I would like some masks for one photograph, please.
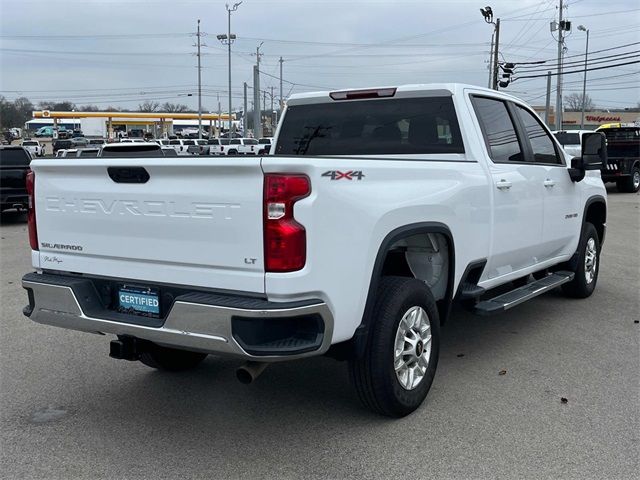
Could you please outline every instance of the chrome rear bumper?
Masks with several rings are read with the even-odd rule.
[[[35,322],[85,332],[135,337],[170,347],[216,354],[222,354],[263,361],[288,360],[325,353],[330,347],[333,329],[333,317],[327,305],[318,299],[307,302],[279,303],[258,299],[235,297],[227,297],[238,300],[241,305],[235,306],[210,304],[206,294],[198,293],[176,297],[161,326],[149,326],[128,322],[122,319],[115,320],[104,317],[109,315],[88,314],[81,305],[90,299],[79,301],[77,283],[89,281],[81,278],[70,282],[68,276],[30,273],[23,277],[22,285],[29,293],[29,303],[23,313]],[[305,319],[311,318],[320,319],[321,329],[313,343],[297,350],[288,341],[273,342],[276,346],[261,353],[249,353],[250,348],[241,346],[242,339],[234,335],[233,326],[235,320],[243,322],[245,332],[247,323],[254,320],[268,326],[270,321],[288,320],[290,325],[296,318]],[[134,322],[141,318],[131,317]],[[218,294],[210,298],[221,298]],[[286,343],[287,347],[277,347]]]

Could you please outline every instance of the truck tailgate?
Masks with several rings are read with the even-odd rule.
[[[35,173],[36,219],[40,247],[39,268],[145,281],[264,293],[264,280],[262,226],[262,200],[263,178],[259,158],[212,158],[194,157],[194,159],[144,158],[109,158],[42,160],[31,162]],[[143,168],[148,174],[148,181],[141,183],[126,183],[127,174],[141,172]]]

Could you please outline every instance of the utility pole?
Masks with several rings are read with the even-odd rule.
[[[279,62],[280,69],[279,88],[279,96],[280,100],[279,105],[281,114],[284,107],[283,88],[283,59],[284,58],[280,57]]]
[[[551,71],[548,71],[547,74],[546,100],[545,109],[545,123],[548,127],[549,125],[550,109],[550,105],[551,83]]]
[[[200,18],[197,21],[197,46],[198,68],[198,132],[198,138],[202,140],[202,100],[201,77],[201,43],[200,22]]]
[[[562,112],[562,74],[563,66],[562,68],[563,46],[563,33],[564,29],[563,16],[563,0],[559,0],[559,16],[558,31],[557,54],[557,80],[556,95],[555,116],[556,130],[562,130],[563,117]]]
[[[499,61],[499,45],[500,23],[500,18],[497,17],[495,27],[495,42],[494,46],[493,69],[493,89],[498,91],[498,83]]]
[[[254,138],[260,138],[262,135],[261,129],[260,114],[259,84],[259,73],[258,66],[254,64],[253,69],[254,84],[253,99],[253,110]]]
[[[228,33],[217,35],[217,39],[228,46],[228,99],[229,133],[229,137],[231,136],[232,128],[232,118],[231,114],[232,110],[232,85],[231,62],[231,45],[236,38],[236,34],[231,35],[231,13],[236,11],[243,1],[236,3],[231,7],[226,3],[226,9],[228,13]]]
[[[494,45],[495,37],[495,28],[491,39],[491,45],[489,63],[489,75],[488,84],[487,88],[492,88],[492,79],[494,75],[493,66]]]
[[[273,116],[274,108],[274,88],[272,85],[270,88],[271,104],[269,117],[270,119],[271,134],[273,137],[274,129],[274,120]]]
[[[244,103],[243,124],[243,136],[246,136],[248,128],[248,116],[247,118],[248,113],[247,106],[248,100],[247,96],[248,92],[248,86],[246,82],[244,82]]]
[[[489,77],[488,87],[498,91],[498,78],[499,64],[498,60],[499,48],[499,40],[500,20],[498,17],[494,23],[493,18],[493,12],[491,6],[479,9],[486,23],[494,25],[494,31],[492,36],[490,60],[489,65],[490,76]]]
[[[222,124],[221,121],[221,105],[219,96],[219,92],[217,95],[218,113],[217,124],[216,128],[217,134],[216,138],[219,138]]]
[[[262,137],[261,111],[260,110],[260,100],[259,96],[260,92],[260,59],[261,55],[260,52],[260,48],[264,42],[261,42],[256,49],[256,64],[254,68],[254,137],[257,138]]]

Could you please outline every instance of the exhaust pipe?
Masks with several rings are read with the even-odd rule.
[[[241,383],[245,384],[249,384],[256,380],[269,365],[269,363],[263,362],[248,361],[243,365],[236,370],[236,374],[237,378]]]

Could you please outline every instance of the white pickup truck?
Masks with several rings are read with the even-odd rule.
[[[30,301],[23,312],[35,322],[77,330],[118,335],[111,343],[111,357],[140,361],[156,369],[179,370],[195,367],[208,353],[241,357],[248,362],[236,372],[240,381],[249,382],[271,363],[324,354],[348,361],[354,385],[365,405],[386,416],[404,416],[421,405],[435,377],[441,329],[455,301],[482,315],[503,311],[559,286],[570,297],[587,297],[595,290],[606,223],[606,192],[598,171],[607,159],[603,135],[596,133],[583,136],[582,156],[571,160],[531,108],[515,97],[482,88],[457,84],[432,84],[301,94],[289,99],[270,155],[261,157],[115,158],[33,160],[28,178],[30,205],[28,225],[34,271],[22,279]]]
[[[32,157],[40,157],[44,156],[44,147],[39,141],[35,140],[24,140],[22,144],[23,147],[28,150]]]

